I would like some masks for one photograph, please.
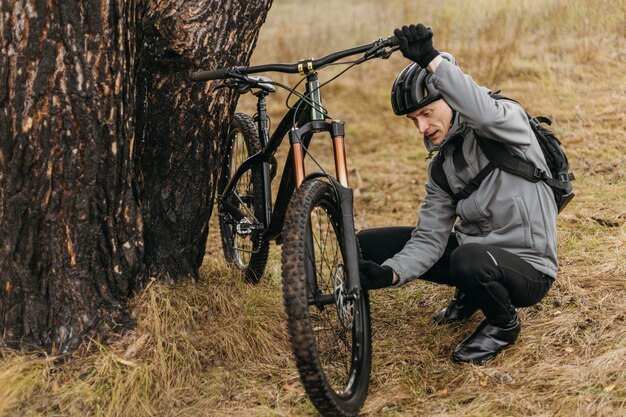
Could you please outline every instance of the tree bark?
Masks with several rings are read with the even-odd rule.
[[[111,3],[95,1],[53,0],[2,2],[0,17],[1,44],[0,87],[0,329],[7,344],[32,344],[46,347],[59,354],[75,348],[83,336],[94,334],[113,322],[122,310],[121,302],[143,277],[143,227],[133,187],[132,166],[135,103],[134,64],[128,57],[135,55],[136,8],[134,2]]]
[[[237,97],[225,93],[211,94],[211,85],[189,85],[186,74],[198,68],[246,63],[271,1],[255,2],[238,1],[76,0],[1,0],[0,5],[0,336],[7,345],[44,347],[56,354],[72,351],[85,336],[99,336],[116,323],[124,323],[125,300],[144,283],[149,269],[169,276],[196,275],[202,255],[213,198],[219,148],[217,140],[224,132]]]
[[[228,89],[212,93],[215,83],[189,83],[189,75],[193,70],[208,69],[237,65],[247,65],[260,29],[271,4],[271,0],[253,1],[239,0],[235,1],[209,0],[191,3],[185,0],[150,2],[143,24],[144,30],[143,48],[140,55],[142,68],[139,80],[141,95],[145,96],[138,117],[138,156],[141,166],[141,204],[144,210],[146,261],[151,275],[173,279],[183,276],[196,278],[204,255],[210,217],[214,199],[220,158],[223,152],[219,139],[225,136],[238,97]]]

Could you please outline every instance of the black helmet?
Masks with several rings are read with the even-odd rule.
[[[423,107],[437,100],[442,98],[441,93],[437,90],[432,81],[432,74],[428,72],[415,63],[408,66],[399,74],[394,82],[391,93],[391,99],[393,111],[397,115],[405,115]],[[445,59],[455,64],[453,56],[445,52],[440,55]]]

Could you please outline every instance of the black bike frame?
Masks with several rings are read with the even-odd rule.
[[[274,71],[288,73],[299,73],[307,76],[306,92],[285,115],[272,135],[269,134],[266,107],[267,92],[263,90],[255,93],[257,97],[257,126],[263,149],[245,160],[237,169],[226,186],[218,202],[227,213],[237,220],[242,219],[245,215],[233,204],[229,200],[237,183],[245,172],[259,166],[262,166],[264,217],[258,220],[264,225],[264,238],[279,241],[281,235],[287,206],[296,188],[305,180],[316,177],[324,177],[332,184],[342,211],[342,225],[344,245],[348,252],[346,258],[353,261],[347,267],[350,294],[355,297],[359,297],[360,285],[357,246],[354,231],[352,206],[353,194],[349,188],[344,145],[344,123],[340,121],[326,122],[323,110],[320,85],[316,70],[345,57],[365,53],[362,61],[376,57],[387,57],[391,53],[384,49],[399,44],[394,36],[387,39],[333,53],[317,60],[302,61],[297,64],[272,64],[249,67],[236,67],[193,73],[191,79],[197,81],[229,78],[240,79],[250,74]],[[309,146],[313,133],[328,132],[332,138],[335,160],[336,178],[320,172],[313,173],[305,177],[304,166],[305,149]],[[291,147],[286,161],[273,210],[271,197],[272,193],[269,162],[288,133]],[[298,120],[297,127],[293,126],[293,119]]]
[[[228,203],[237,183],[245,172],[262,165],[264,217],[257,220],[263,223],[265,230],[265,237],[270,240],[276,240],[281,233],[284,216],[288,202],[296,187],[293,172],[293,155],[290,151],[284,168],[276,200],[273,212],[271,197],[272,193],[269,161],[276,151],[289,131],[293,119],[294,107],[283,118],[271,138],[266,129],[259,128],[259,134],[263,149],[259,152],[251,156],[240,165],[230,179],[224,190],[222,195],[218,197],[225,211],[238,220],[245,216],[238,208]],[[265,124],[262,118],[263,114],[258,113],[257,125]],[[310,135],[305,141],[305,147],[310,141]],[[259,101],[265,99],[260,97]]]
[[[257,93],[257,123],[259,134],[263,149],[259,152],[245,160],[237,169],[226,186],[222,195],[218,197],[226,212],[238,219],[245,216],[237,207],[228,203],[228,199],[232,194],[237,183],[245,172],[258,166],[262,166],[264,218],[257,220],[263,223],[265,230],[265,237],[270,240],[276,240],[281,234],[286,208],[293,193],[303,180],[295,175],[293,147],[298,145],[308,148],[313,133],[326,132],[330,133],[333,138],[344,136],[343,121],[323,122],[323,116],[319,110],[321,106],[321,96],[316,72],[307,76],[307,84],[305,96],[311,97],[312,103],[303,104],[301,99],[288,111],[271,137],[267,128],[267,116],[265,102],[266,93]],[[271,197],[272,193],[269,161],[276,151],[288,133],[292,147],[286,160],[273,211]],[[300,119],[310,120],[296,129],[292,127],[294,115],[298,108],[304,112],[308,110],[311,114],[302,113]],[[342,183],[347,187],[347,176],[340,165],[338,169],[338,175]],[[341,156],[345,160],[345,153]]]

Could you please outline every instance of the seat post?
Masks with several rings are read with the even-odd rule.
[[[257,122],[259,133],[260,138],[262,143],[262,147],[266,146],[269,140],[269,127],[267,113],[266,99],[267,93],[262,90],[254,94],[257,98]]]

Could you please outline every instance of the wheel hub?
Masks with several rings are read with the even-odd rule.
[[[352,328],[353,318],[353,301],[351,296],[350,298],[345,283],[345,270],[343,264],[337,264],[335,270],[333,277],[333,285],[335,300],[335,304],[338,316],[341,323],[345,330],[349,330]]]

